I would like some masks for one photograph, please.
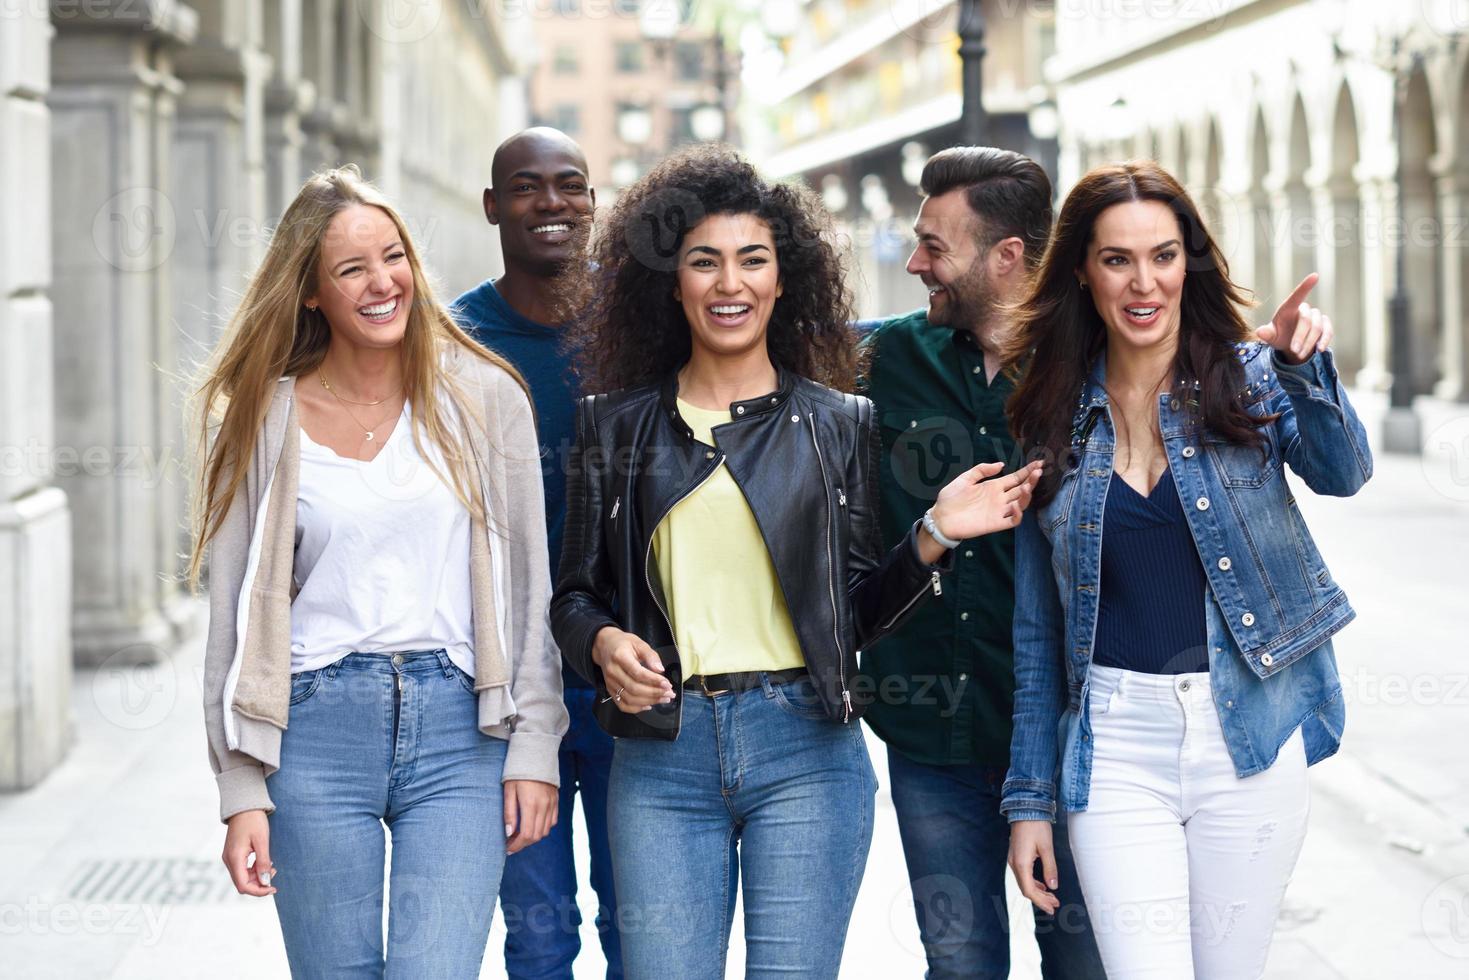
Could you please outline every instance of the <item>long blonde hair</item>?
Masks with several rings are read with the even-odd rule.
[[[195,392],[201,465],[192,501],[194,545],[188,567],[189,582],[197,588],[204,553],[220,528],[244,479],[279,378],[303,376],[321,365],[332,335],[324,315],[303,305],[316,291],[322,241],[334,216],[353,205],[374,206],[387,215],[396,227],[412,272],[414,292],[402,343],[403,392],[410,406],[415,444],[422,450],[424,436],[440,450],[449,472],[438,474],[479,520],[486,512],[461,441],[467,434],[450,423],[443,398],[465,425],[481,416],[446,369],[443,355],[456,348],[503,368],[525,389],[525,381],[507,361],[470,339],[435,297],[403,219],[376,187],[364,179],[355,165],[314,173],[305,183],[273,232],[264,261],[254,276]]]

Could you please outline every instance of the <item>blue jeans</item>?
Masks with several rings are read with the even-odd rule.
[[[1009,824],[999,809],[1005,769],[976,766],[931,766],[914,761],[894,750],[889,750],[889,777],[930,979],[1004,980],[1010,973],[1010,943],[1006,894]],[[1036,936],[1042,957],[1042,975],[1049,980],[1105,980],[1069,846],[1064,821],[1053,825],[1061,906],[1055,917],[1035,910]]]
[[[801,680],[711,696],[684,690],[681,731],[676,741],[617,738],[609,794],[609,817],[625,968],[631,980],[723,978],[737,888],[742,874],[748,979],[797,976],[807,980],[835,978],[871,839],[876,782],[859,726],[827,720],[812,682]]]
[[[600,901],[596,922],[607,967],[606,980],[621,980],[623,973],[620,941],[616,925],[616,905],[607,830],[608,779],[613,755],[613,738],[601,730],[592,715],[597,693],[591,688],[567,688],[564,697],[571,724],[560,746],[560,798],[558,822],[546,838],[507,859],[500,890],[500,901],[507,932],[504,954],[510,980],[572,980],[572,964],[581,949],[579,930],[582,918],[576,902],[577,880],[573,847],[573,816],[576,796],[579,790],[587,828],[591,883]]]
[[[329,666],[293,676],[288,728],[283,735],[280,769],[266,780],[277,810],[270,816],[270,855],[279,872],[275,902],[293,978],[478,977],[488,937],[503,863],[505,843],[501,779],[508,743],[479,732],[473,681],[455,667],[442,650],[398,655],[352,654]],[[384,823],[393,837],[386,956],[382,932],[385,850]]]

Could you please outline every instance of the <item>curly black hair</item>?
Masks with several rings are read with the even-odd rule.
[[[590,261],[567,270],[568,338],[584,392],[601,392],[658,382],[686,362],[691,352],[690,327],[674,294],[680,252],[686,234],[710,215],[752,214],[768,224],[775,242],[777,266],[784,288],[772,311],[766,344],[773,364],[830,387],[851,392],[859,368],[852,299],[829,214],[811,189],[802,184],[767,181],[730,146],[702,143],[673,154],[624,191],[606,216],[599,215],[591,231]]]

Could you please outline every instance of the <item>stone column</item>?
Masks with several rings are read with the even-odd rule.
[[[343,162],[337,140],[336,88],[337,26],[337,0],[304,0],[302,15],[302,73],[311,82],[314,94],[311,105],[300,118],[304,140],[300,157],[301,169],[297,185],[311,173]]]
[[[46,103],[52,30],[44,7],[24,3],[0,20],[0,182],[0,790],[19,790],[37,783],[62,759],[71,741],[71,526],[66,494],[52,483],[57,448],[53,423],[51,263],[51,170],[50,115]]]
[[[151,662],[171,651],[183,616],[178,542],[185,509],[177,471],[178,437],[175,320],[169,262],[173,256],[179,216],[171,196],[175,109],[180,87],[171,62],[174,49],[192,39],[198,21],[192,9],[162,0],[96,0],[78,17],[72,4],[58,3],[57,36],[53,49],[52,128],[55,244],[53,258],[56,325],[57,441],[76,457],[57,458],[59,482],[71,498],[76,532],[73,590],[75,654],[79,663]]]
[[[195,43],[178,51],[174,65],[182,87],[171,147],[160,154],[160,160],[172,160],[169,196],[176,214],[176,239],[170,260],[161,268],[170,270],[174,329],[166,334],[176,348],[164,363],[179,380],[160,405],[161,427],[180,465],[169,468],[163,495],[167,500],[185,502],[196,465],[197,443],[184,404],[189,385],[215,348],[251,272],[263,255],[267,221],[264,210],[263,97],[271,62],[259,47],[261,27],[258,5],[237,0],[201,0],[201,27]],[[163,567],[192,547],[185,511],[160,513],[164,550],[159,559]]]
[[[1361,261],[1362,281],[1362,367],[1355,380],[1356,385],[1370,390],[1387,391],[1391,381],[1389,354],[1390,342],[1387,315],[1387,301],[1391,291],[1392,239],[1397,233],[1395,215],[1396,190],[1392,177],[1365,173],[1358,175],[1358,194],[1363,232]]]
[[[1318,234],[1315,253],[1315,266],[1321,277],[1319,302],[1331,318],[1336,332],[1333,348],[1338,369],[1346,377],[1351,378],[1363,366],[1364,330],[1362,263],[1363,230],[1356,183],[1347,175],[1339,174],[1315,183],[1311,190]]]
[[[301,128],[301,116],[310,104],[313,88],[301,75],[302,17],[302,0],[266,0],[264,26],[265,48],[272,60],[273,70],[264,95],[265,182],[266,186],[265,213],[273,224],[293,199],[302,181],[301,150],[304,138]]]
[[[1469,401],[1469,310],[1466,306],[1465,281],[1469,274],[1469,170],[1462,161],[1450,160],[1438,170],[1436,181],[1439,214],[1443,229],[1439,253],[1440,266],[1442,343],[1439,362],[1442,375],[1434,391],[1438,397],[1454,401]]]

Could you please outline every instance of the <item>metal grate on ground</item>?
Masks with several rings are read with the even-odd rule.
[[[170,857],[155,858],[103,859],[85,861],[69,876],[66,895],[73,900],[97,903],[162,904],[200,904],[226,902],[240,898],[224,869],[218,861]]]

